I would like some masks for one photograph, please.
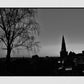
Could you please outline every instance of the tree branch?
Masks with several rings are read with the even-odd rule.
[[[3,38],[0,38],[1,40],[6,46],[7,48],[7,45]]]

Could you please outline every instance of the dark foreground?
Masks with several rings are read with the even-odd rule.
[[[84,68],[84,65],[79,65],[75,66],[74,63],[69,63],[69,62],[64,65],[63,65],[59,62],[59,58],[53,58],[55,57],[49,58],[51,57],[45,58],[39,58],[35,57],[37,58],[11,58],[10,64],[9,62],[8,64],[5,60],[5,58],[1,58],[0,61],[0,76],[83,76],[84,74],[84,70],[83,72]]]

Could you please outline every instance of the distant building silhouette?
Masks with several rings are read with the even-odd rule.
[[[32,58],[34,59],[38,59],[40,57],[37,55],[33,55]]]
[[[60,62],[62,70],[66,70],[66,68],[71,67],[73,71],[76,71],[78,73],[82,72],[83,69],[84,71],[84,51],[82,51],[82,53],[75,54],[77,53],[70,51],[69,54],[66,48],[66,45],[64,36],[62,36],[62,41],[60,55]]]
[[[60,57],[63,59],[67,57],[66,56],[68,55],[67,49],[66,51],[66,46],[64,36],[62,36],[62,44],[60,53]]]

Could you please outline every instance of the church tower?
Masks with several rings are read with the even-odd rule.
[[[65,59],[68,54],[68,52],[66,50],[66,46],[64,36],[62,36],[62,43],[61,47],[60,56],[62,59]]]

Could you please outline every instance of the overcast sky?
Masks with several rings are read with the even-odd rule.
[[[59,9],[53,8],[55,9],[51,8],[53,9],[47,8],[47,9],[45,8],[43,9],[38,9],[38,16],[37,18],[40,25],[40,34],[39,38],[40,42],[40,46],[41,46],[39,54],[41,56],[58,56],[60,55],[61,45],[62,39],[62,35],[64,35],[67,49],[67,51],[73,51],[77,53],[82,52],[83,49],[84,51],[84,9]],[[22,50],[24,51],[17,51],[16,55],[17,53],[20,54],[16,56],[28,56],[29,52],[28,54],[27,50]],[[3,54],[1,50],[0,52],[2,55],[0,55],[1,56],[3,56],[4,53],[5,55],[4,51]]]
[[[84,9],[52,9],[54,8],[50,9],[49,8],[47,9],[43,8],[45,9],[39,9],[38,12],[38,18],[40,26],[40,38],[39,36],[41,45],[40,54],[41,55],[45,55],[43,56],[47,55],[54,56],[59,55],[60,49],[61,49],[61,45],[62,35],[66,36],[65,37],[66,45],[68,51],[70,51],[70,50],[75,52],[77,53],[82,52],[83,49],[84,51]]]

